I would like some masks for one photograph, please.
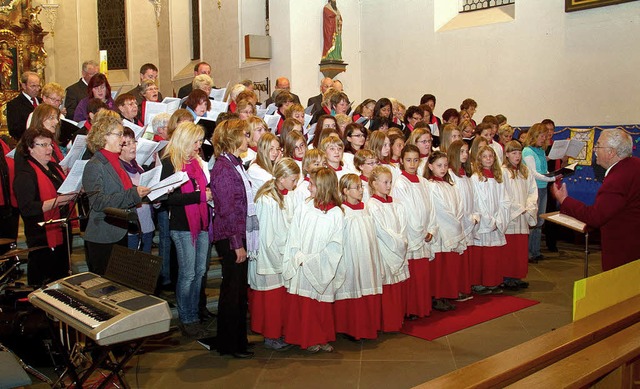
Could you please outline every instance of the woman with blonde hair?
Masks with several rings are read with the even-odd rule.
[[[251,116],[245,120],[248,122],[249,128],[248,148],[246,152],[242,153],[241,156],[242,161],[245,166],[249,166],[248,164],[255,160],[258,150],[258,141],[264,134],[269,132],[267,125],[262,119],[256,116]]]
[[[256,157],[247,170],[247,174],[252,185],[254,195],[266,181],[270,180],[273,176],[273,168],[276,162],[279,161],[282,156],[281,147],[278,137],[270,133],[265,133],[260,138],[258,142],[257,153]]]
[[[251,184],[238,156],[247,150],[249,126],[247,122],[239,119],[233,119],[220,122],[213,136],[213,143],[216,156],[216,162],[211,171],[211,187],[215,209],[215,216],[213,220],[213,237],[217,252],[222,258],[222,280],[218,305],[217,336],[217,351],[221,354],[230,354],[236,358],[251,358],[254,353],[247,350],[248,345],[247,334],[247,259],[256,260],[259,247],[259,238],[258,221]]]
[[[86,257],[89,271],[101,275],[105,273],[113,246],[117,244],[126,247],[128,243],[128,226],[117,222],[110,222],[104,212],[106,208],[117,208],[127,210],[133,210],[150,191],[146,186],[134,186],[129,176],[122,166],[119,158],[122,148],[124,130],[119,114],[113,111],[101,110],[94,118],[92,128],[87,137],[87,146],[94,153],[92,157],[87,163],[83,173],[82,182],[85,192],[89,194],[90,211],[88,217],[87,227],[84,236],[86,247]]]
[[[162,180],[180,171],[185,172],[189,179],[182,185],[169,194],[164,201],[171,216],[169,220],[170,237],[176,248],[178,263],[178,273],[176,289],[176,295],[180,325],[183,335],[193,337],[203,337],[207,333],[200,324],[198,303],[201,284],[207,265],[207,258],[210,242],[208,233],[211,214],[207,202],[212,200],[212,193],[208,186],[209,176],[206,165],[199,156],[199,150],[204,138],[204,131],[202,127],[190,122],[183,122],[177,126],[166,147],[166,151],[162,158]]]

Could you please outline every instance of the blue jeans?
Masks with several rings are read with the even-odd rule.
[[[160,210],[156,213],[157,217],[157,227],[159,239],[158,248],[159,252],[158,254],[162,259],[162,269],[160,275],[162,285],[166,285],[171,283],[170,271],[171,243],[169,219],[168,211],[166,210]]]
[[[546,212],[547,200],[547,188],[538,188],[538,199],[537,222],[536,226],[531,228],[530,230],[528,247],[529,257],[530,259],[538,257],[542,253],[540,252],[541,242],[542,226],[544,223],[544,219],[541,218],[540,215]]]
[[[142,233],[142,244],[139,250],[146,253],[151,253],[152,244],[153,240],[153,232]],[[130,249],[137,250],[140,237],[138,234],[128,234],[128,248]]]
[[[199,299],[199,295],[203,277],[206,269],[207,256],[210,243],[207,231],[201,231],[198,235],[194,246],[190,231],[179,231],[173,230],[169,232],[176,247],[178,265],[179,269],[176,290],[177,308],[180,321],[184,324],[194,323],[199,321],[199,309],[198,305]]]

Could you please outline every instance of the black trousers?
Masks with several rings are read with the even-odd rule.
[[[120,241],[112,243],[100,243],[90,242],[85,240],[86,261],[89,271],[98,275],[104,275],[106,271],[108,263],[112,250],[114,244],[126,247],[128,247],[128,237],[126,233]]]
[[[246,351],[248,346],[247,333],[247,311],[248,301],[247,296],[248,282],[247,277],[248,265],[247,261],[237,265],[235,251],[230,249],[229,240],[222,240],[215,243],[216,249],[222,259],[222,281],[218,305],[217,328],[217,349],[219,353],[224,354]]]
[[[30,252],[28,256],[27,273],[27,280],[28,284],[34,287],[40,287],[51,282],[65,277],[69,275],[69,260],[66,241],[60,245],[55,247],[54,249],[46,248]]]

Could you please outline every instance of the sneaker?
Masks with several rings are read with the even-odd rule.
[[[495,287],[488,287],[487,289],[489,290],[490,294],[502,294],[503,292],[503,290],[497,286],[493,286]]]
[[[204,327],[198,322],[193,323],[181,323],[180,326],[181,332],[183,336],[198,339],[203,338],[208,336],[208,334]]]
[[[472,292],[479,295],[487,295],[492,293],[492,291],[488,288],[484,286],[480,285],[476,285],[472,286]]]
[[[443,302],[447,308],[447,311],[455,310],[456,308],[457,307],[453,304],[447,299],[443,299],[442,298]]]
[[[272,349],[276,351],[285,351],[293,347],[293,345],[287,343],[280,339],[265,338],[264,345],[265,343],[265,348]]]
[[[457,302],[462,302],[467,301],[473,299],[473,296],[469,294],[461,293],[459,293],[459,297],[456,299],[454,300]]]
[[[504,282],[499,286],[500,288],[512,291],[518,291],[520,288],[516,281],[514,280],[507,280]]]
[[[314,346],[309,346],[306,350],[307,352],[312,353],[316,353],[320,351],[321,347],[320,345],[312,345]]]
[[[333,352],[334,350],[333,346],[329,345],[331,344],[326,343],[326,344],[319,345],[320,349],[325,352]]]
[[[447,305],[444,303],[443,299],[436,299],[433,301],[432,308],[435,309],[435,310],[444,312],[449,310]]]

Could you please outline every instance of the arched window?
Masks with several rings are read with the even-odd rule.
[[[99,50],[107,50],[109,69],[115,70],[128,68],[127,51],[125,0],[97,0],[98,26]]]

